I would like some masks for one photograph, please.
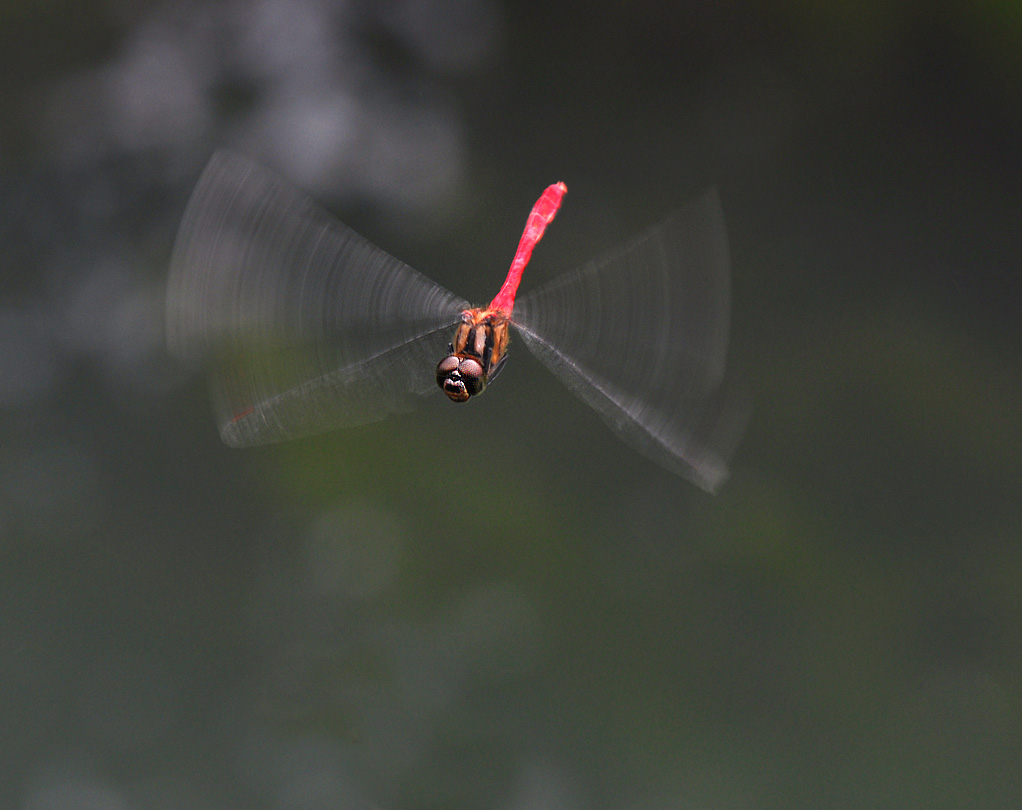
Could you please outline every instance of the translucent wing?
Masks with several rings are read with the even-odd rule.
[[[725,392],[724,377],[729,327],[730,291],[727,239],[717,193],[712,190],[646,232],[619,252],[558,278],[518,300],[513,319],[528,347],[584,401],[597,410],[620,437],[659,464],[712,492],[727,476],[727,463],[741,433],[743,414]]]
[[[168,285],[167,337],[172,351],[184,358],[202,357],[211,362],[214,408],[224,441],[233,447],[267,443],[380,419],[389,413],[410,408],[418,395],[435,392],[434,370],[467,303],[354,233],[290,185],[239,156],[222,150],[213,156],[191,197],[175,244]]]

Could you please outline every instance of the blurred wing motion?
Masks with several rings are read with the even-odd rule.
[[[616,253],[556,279],[519,300],[513,320],[528,347],[585,402],[597,410],[620,437],[657,463],[712,492],[727,476],[727,464],[743,428],[744,412],[727,392],[724,375],[729,329],[730,290],[727,240],[718,196],[713,190],[689,204]]]
[[[232,446],[257,445],[381,419],[389,413],[411,408],[417,396],[435,392],[435,360],[444,353],[465,302],[353,232],[291,186],[236,154],[220,151],[209,162],[189,202],[174,249],[168,285],[167,329],[170,349],[185,359],[198,356],[213,362],[213,400],[223,441]]]

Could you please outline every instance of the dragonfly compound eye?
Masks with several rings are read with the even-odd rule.
[[[485,378],[482,366],[478,361],[470,358],[460,358],[454,354],[442,359],[438,365],[436,373],[437,383],[450,399],[456,402],[465,402],[473,395],[480,393],[485,386]]]
[[[460,359],[455,355],[449,355],[441,360],[436,369],[436,376],[439,387],[443,387],[445,378],[458,369]]]
[[[477,360],[470,358],[465,358],[460,362],[458,370],[470,396],[480,394],[486,386],[486,377],[482,366]]]

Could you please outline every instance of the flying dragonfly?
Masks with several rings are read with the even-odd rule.
[[[189,201],[174,247],[168,283],[167,325],[170,350],[186,360],[200,356],[210,363],[213,404],[221,435],[228,446],[244,447],[297,438],[373,421],[413,407],[419,398],[440,389],[455,403],[480,395],[505,365],[512,326],[525,345],[626,442],[669,470],[712,492],[727,476],[727,464],[741,432],[741,418],[724,385],[730,309],[729,251],[717,192],[709,191],[617,250],[518,297],[522,273],[568,190],[562,182],[549,186],[534,205],[504,284],[487,307],[475,307],[355,233],[287,182],[237,154],[221,150],[210,159]]]

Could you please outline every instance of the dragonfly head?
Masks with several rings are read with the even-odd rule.
[[[436,373],[437,384],[453,402],[465,402],[472,396],[482,393],[486,385],[486,376],[482,365],[477,359],[470,357],[460,357],[453,353],[439,362]]]

